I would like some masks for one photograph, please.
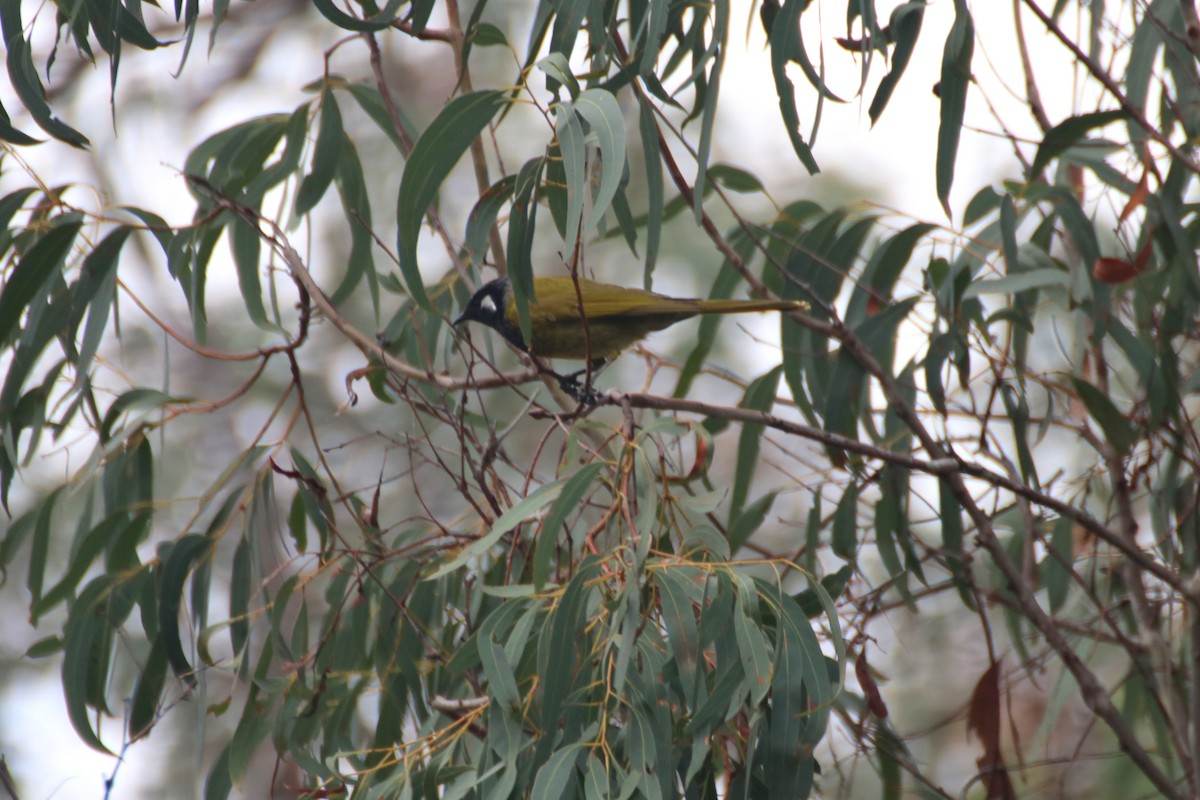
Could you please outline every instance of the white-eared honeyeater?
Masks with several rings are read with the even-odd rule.
[[[568,276],[534,278],[535,301],[529,305],[532,342],[525,342],[520,329],[512,290],[508,277],[499,278],[483,285],[472,297],[454,325],[474,320],[495,329],[517,348],[539,357],[579,359],[597,361],[608,360],[651,333],[700,314],[725,314],[770,311],[789,311],[807,308],[806,302],[790,300],[738,300],[675,298],[643,290],[579,279],[577,293],[575,280]]]

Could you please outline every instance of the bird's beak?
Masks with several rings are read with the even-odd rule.
[[[464,310],[463,314],[460,314],[457,318],[452,321],[452,327],[456,327],[468,320],[465,317],[466,315]]]

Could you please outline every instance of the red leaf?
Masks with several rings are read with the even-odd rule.
[[[871,712],[880,719],[886,719],[889,713],[888,708],[871,673],[864,648],[855,661],[855,674],[859,684],[862,689]]]
[[[1143,170],[1142,176],[1134,192],[1133,192],[1119,216],[1118,225],[1123,224],[1130,215],[1145,203],[1145,201],[1149,195],[1149,171]]]
[[[1113,284],[1125,282],[1136,276],[1140,270],[1134,263],[1124,259],[1109,257],[1099,257],[1093,265],[1093,274],[1096,280],[1102,283]]]
[[[981,779],[987,790],[987,800],[1015,800],[1016,796],[1003,759],[1000,746],[1001,709],[1000,696],[1000,662],[993,662],[977,683],[971,698],[967,721],[968,732],[973,732],[981,740],[983,753],[977,760]]]
[[[980,740],[986,753],[998,753],[1000,748],[1000,709],[999,675],[1000,661],[992,664],[979,680],[972,695],[967,720],[968,731],[974,733]]]

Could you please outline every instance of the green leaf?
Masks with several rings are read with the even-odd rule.
[[[24,106],[36,124],[53,137],[73,146],[82,148],[90,144],[89,140],[81,133],[55,117],[45,100],[46,92],[39,78],[32,57],[32,47],[24,37],[24,24],[21,17],[21,2],[0,2],[0,24],[7,53],[7,65],[10,82]]]
[[[1090,415],[1100,427],[1108,444],[1121,454],[1126,455],[1137,440],[1137,434],[1130,422],[1100,390],[1088,382],[1078,378],[1072,378],[1072,385]]]
[[[968,202],[963,219],[963,226],[971,226],[998,208],[1004,197],[1012,195],[1001,195],[993,186],[985,186],[977,192],[975,196]]]
[[[44,658],[58,655],[63,651],[64,643],[61,637],[56,635],[42,638],[38,640],[28,647],[23,655],[25,658],[34,659]]]
[[[711,314],[701,316],[694,347],[689,353],[673,393],[673,397],[686,397],[695,378],[706,365],[716,339],[722,316]],[[729,261],[725,260],[712,284],[709,296],[713,299],[728,299],[741,282],[741,277]],[[744,259],[748,259],[754,244],[748,236],[733,236],[731,242],[735,252]]]
[[[115,293],[115,282],[120,253],[126,240],[133,229],[123,226],[109,233],[84,260],[72,304],[72,323],[76,330],[86,312],[88,317],[75,368],[81,377],[87,373],[97,350],[110,313]]]
[[[730,516],[732,520],[741,514],[757,467],[761,436],[765,426],[760,423],[744,423],[739,437],[737,462],[732,493]],[[738,407],[767,412],[773,407],[782,367],[778,366],[752,381]]]
[[[509,43],[503,31],[495,25],[488,23],[479,23],[471,28],[469,35],[469,39],[472,44],[476,46],[503,46],[507,47]]]
[[[1024,271],[994,279],[974,280],[962,294],[962,299],[992,294],[1001,294],[1008,295],[1033,289],[1054,288],[1065,289],[1069,287],[1070,278],[1067,272],[1057,267],[1043,267]]]
[[[1005,381],[1000,387],[1002,399],[1009,422],[1012,427],[1012,439],[1017,452],[1017,460],[1022,479],[1026,484],[1037,488],[1039,484],[1035,462],[1029,444],[1028,428],[1030,417],[1028,403],[1023,395],[1014,387]]]
[[[813,748],[824,735],[834,693],[829,681],[824,655],[809,622],[791,597],[781,594],[772,599],[778,602],[775,653],[771,691],[772,701],[768,728],[762,754],[766,787],[771,797],[805,798],[811,792],[815,763]]]
[[[582,227],[584,201],[588,193],[588,182],[583,128],[575,108],[571,103],[563,103],[555,106],[555,132],[564,179],[566,204],[565,212],[561,212],[565,254],[571,259],[576,251],[578,237],[586,232]],[[562,196],[557,191],[555,196]]]
[[[67,570],[58,583],[31,605],[31,615],[34,620],[42,616],[56,605],[65,601],[73,595],[75,589],[99,556],[128,525],[128,515],[122,511],[111,515],[88,532],[73,549]]]
[[[738,610],[733,616],[733,626],[746,684],[749,690],[751,706],[758,706],[765,698],[771,687],[771,662],[768,650],[766,637],[751,618],[751,610],[746,608],[744,603],[738,602]]]
[[[538,771],[532,787],[531,800],[557,800],[573,795],[573,787],[578,779],[576,763],[583,749],[583,745],[575,743],[557,750]]]
[[[432,312],[432,307],[427,296],[417,261],[417,244],[424,216],[433,202],[442,183],[471,143],[490,122],[498,109],[510,102],[508,95],[500,91],[479,91],[457,97],[448,104],[429,125],[416,143],[401,178],[398,202],[398,245],[400,265],[409,292],[420,305]]]
[[[547,159],[538,158],[527,161],[519,171],[514,189],[507,241],[507,254],[510,280],[518,317],[518,323],[525,341],[531,341],[531,323],[528,305],[533,298],[533,279],[532,250],[538,205],[534,200],[540,183],[543,166],[547,164]]]
[[[752,193],[765,191],[763,184],[755,175],[747,171],[727,163],[718,163],[710,166],[707,171],[708,178],[732,191],[740,193]]]
[[[39,238],[19,260],[6,279],[0,294],[0,347],[9,344],[19,324],[27,307],[48,282],[61,275],[62,266],[83,224],[76,215],[58,217],[53,227]]]
[[[359,32],[374,32],[381,31],[391,26],[395,20],[399,8],[404,4],[405,0],[390,0],[384,9],[375,12],[365,19],[352,16],[347,14],[337,7],[333,0],[314,0],[314,4],[318,11],[335,25],[347,30]],[[364,4],[363,8],[374,9],[373,4]]]
[[[831,379],[824,409],[825,430],[856,439],[867,377],[866,371],[843,345],[839,352]],[[868,318],[854,330],[854,334],[885,370],[890,370],[898,327],[907,317],[919,298],[914,296],[899,302]],[[842,465],[846,459],[844,452],[831,446],[826,448],[836,465]]]
[[[1045,559],[1045,568],[1043,574],[1045,580],[1051,613],[1056,613],[1061,610],[1067,598],[1071,583],[1071,565],[1074,559],[1074,522],[1070,518],[1060,517],[1055,522],[1051,535],[1050,552]]]
[[[896,286],[916,247],[936,227],[926,223],[917,223],[900,231],[880,244],[872,255],[852,296],[844,316],[846,324],[852,327],[860,327],[871,315],[871,306],[889,306],[896,293]]]
[[[857,517],[858,495],[858,488],[856,483],[851,483],[847,487],[836,508],[833,521],[831,546],[834,554],[848,561],[854,561],[857,553],[857,540],[858,522]]]
[[[542,634],[538,656],[538,664],[542,679],[541,709],[536,716],[543,730],[553,730],[560,722],[561,712],[569,690],[575,678],[576,666],[581,655],[578,650],[581,644],[580,632],[586,621],[585,613],[589,594],[593,591],[588,585],[599,573],[601,561],[589,555],[564,591],[557,607],[551,612],[547,621],[548,629]]]
[[[373,256],[374,239],[372,233],[372,215],[365,176],[358,153],[349,137],[344,137],[343,142],[343,152],[338,162],[336,181],[351,239],[351,249],[346,261],[346,273],[330,300],[337,306],[349,299],[354,288],[365,278],[375,314],[379,316],[379,278],[376,271]]]
[[[598,225],[611,204],[624,175],[626,167],[626,135],[623,115],[614,93],[601,89],[587,89],[574,102],[575,110],[587,123],[596,139],[601,159],[600,180],[592,201],[591,213],[585,225],[585,230],[589,231]]]
[[[656,572],[656,583],[660,589],[659,595],[663,621],[685,698],[689,706],[695,708],[699,690],[697,669],[700,650],[697,635],[695,614],[683,579],[671,568]]]
[[[556,551],[559,534],[569,514],[577,510],[585,494],[592,488],[601,472],[609,466],[603,462],[594,462],[583,467],[563,482],[559,494],[546,516],[536,543],[533,564],[533,577],[535,589],[540,592],[543,588],[548,577],[551,558]]]
[[[230,758],[232,747],[232,741],[223,748],[223,749],[211,768],[205,782],[204,793],[204,800],[227,800],[232,789],[230,770]]]
[[[357,101],[359,105],[375,124],[392,142],[398,152],[403,155],[404,145],[378,90],[375,86],[359,83],[348,83],[341,86]],[[406,133],[414,139],[417,135],[416,129],[399,108],[395,110]]]
[[[643,274],[643,287],[649,290],[652,284],[652,278],[660,247],[664,207],[663,165],[661,159],[660,143],[656,118],[648,100],[642,100],[639,105],[639,130],[643,151],[647,198],[645,259]]]
[[[241,657],[249,636],[250,629],[249,612],[257,571],[254,566],[254,558],[249,539],[243,537],[239,542],[234,554],[231,567],[231,576],[229,581],[230,637],[231,648],[235,658]]]
[[[162,639],[154,641],[144,667],[138,679],[130,705],[127,726],[127,734],[130,741],[136,741],[149,733],[158,717],[159,703],[165,683],[167,664],[166,652]]]
[[[482,555],[492,548],[503,535],[542,510],[560,495],[569,479],[561,479],[540,486],[523,499],[509,509],[496,520],[488,532],[464,548],[455,556],[428,575],[425,580],[434,580],[458,569],[474,558]]]
[[[107,681],[108,650],[112,644],[111,631],[106,616],[106,604],[117,579],[112,575],[100,575],[90,582],[73,605],[64,632],[64,654],[62,664],[62,680],[68,716],[77,734],[86,745],[102,753],[113,755],[98,737],[91,723],[88,698],[90,683],[101,669],[105,673],[98,678]]]
[[[489,234],[504,204],[510,200],[516,183],[516,176],[508,175],[498,181],[482,194],[468,216],[463,241],[464,261],[468,267],[481,268],[484,264]]]
[[[868,112],[873,125],[884,110],[907,66],[914,50],[921,29],[926,2],[922,0],[911,0],[891,10],[889,27],[894,45],[890,60],[891,64],[889,71],[880,82],[873,97]]]
[[[1052,159],[1056,158],[1093,130],[1127,118],[1126,112],[1121,110],[1113,110],[1087,113],[1070,117],[1047,131],[1038,148],[1030,170],[1030,175],[1036,178],[1040,175]]]
[[[696,150],[696,177],[693,183],[696,194],[704,198],[708,190],[707,173],[712,149],[714,125],[718,106],[720,89],[726,57],[730,12],[728,0],[723,0],[712,5],[710,40],[705,60],[712,60],[707,75],[707,87],[701,92],[702,83],[698,83],[696,101],[700,106],[701,123],[699,144]],[[701,203],[694,203],[693,216],[697,225],[701,224],[704,212]],[[702,69],[702,65],[697,65],[697,69]]]
[[[180,635],[179,617],[184,583],[192,569],[194,562],[210,549],[211,543],[207,537],[196,533],[189,533],[174,542],[162,568],[158,612],[159,631],[169,663],[176,676],[192,687],[196,684],[192,667],[184,651]]]
[[[5,108],[0,103],[0,140],[7,141],[18,146],[29,146],[40,144],[43,140],[37,139],[26,134],[12,125],[10,116]]]
[[[554,91],[553,84],[560,84],[566,87],[570,98],[575,98],[580,94],[581,88],[571,69],[566,55],[562,52],[554,51],[537,62],[535,66],[549,78],[547,82],[550,91]]]
[[[939,90],[941,106],[936,163],[936,175],[937,195],[947,215],[951,216],[949,200],[961,130],[964,118],[967,92],[972,78],[971,70],[974,42],[974,29],[973,22],[966,0],[955,0],[955,21],[947,38],[944,49]]]
[[[835,573],[827,575],[820,580],[820,590],[813,588],[807,589],[793,597],[807,618],[812,619],[829,610],[822,598],[823,592],[830,604],[840,596],[854,574],[854,567],[850,565],[844,565]]]
[[[115,425],[122,415],[128,412],[143,412],[156,410],[172,402],[180,400],[156,389],[131,389],[119,397],[111,404],[102,421],[98,432],[102,443],[112,440]]]
[[[503,708],[514,710],[519,708],[522,697],[517,685],[513,669],[504,649],[493,638],[490,631],[482,631],[476,642],[483,671],[488,680],[488,692],[493,701]]]
[[[772,68],[781,114],[795,153],[810,174],[816,174],[819,169],[809,146],[804,140],[799,130],[800,123],[793,84],[787,76],[787,66],[797,54],[807,61],[800,35],[800,16],[811,0],[787,0],[772,22],[769,34]],[[806,74],[811,70],[811,63]]]
[[[333,90],[328,87],[322,92],[320,120],[313,156],[311,171],[305,176],[298,189],[293,213],[299,217],[308,213],[324,195],[331,184],[337,171],[339,159],[343,150],[344,128],[341,113]]]
[[[737,552],[762,525],[773,504],[778,492],[772,490],[751,503],[741,510],[732,520],[728,529],[727,549],[732,552]]]

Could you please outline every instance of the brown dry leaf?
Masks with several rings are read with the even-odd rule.
[[[971,698],[967,721],[968,731],[974,733],[981,741],[983,752],[977,760],[981,779],[987,790],[988,800],[1015,800],[1016,796],[1003,759],[1000,740],[1001,718],[1000,687],[1000,661],[995,661],[978,681]]]
[[[1000,693],[999,689],[1000,661],[992,664],[979,680],[973,692],[968,713],[967,722],[968,731],[974,733],[980,740],[986,753],[998,753],[1000,746]]]
[[[1130,280],[1138,274],[1139,270],[1134,263],[1125,259],[1110,257],[1099,257],[1093,265],[1093,274],[1096,280],[1102,283],[1111,284],[1121,283]]]
[[[1118,226],[1122,225],[1132,213],[1142,206],[1149,195],[1149,175],[1148,171],[1144,169],[1140,181],[1119,215]]]
[[[865,696],[868,706],[873,714],[880,719],[886,719],[889,713],[888,708],[881,694],[872,674],[867,659],[865,647],[857,657],[855,663],[855,674],[859,684]]]

